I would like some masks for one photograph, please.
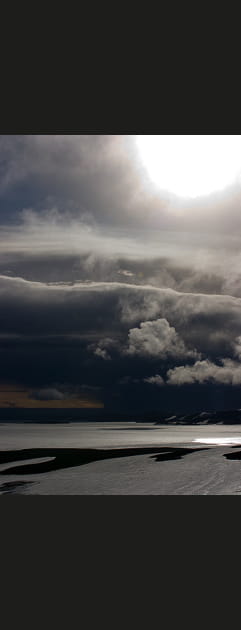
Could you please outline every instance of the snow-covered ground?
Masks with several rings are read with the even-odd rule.
[[[174,426],[158,426],[150,424],[124,422],[112,423],[52,424],[0,424],[0,450],[5,460],[0,465],[0,480],[0,493],[43,494],[59,495],[114,494],[153,494],[157,495],[172,494],[241,494],[241,431],[241,426],[236,425]],[[106,451],[106,459],[72,466],[71,457],[67,467],[45,472],[34,472],[34,465],[54,462],[56,453],[49,452],[49,458],[41,449],[101,449]],[[11,455],[11,461],[6,462],[8,453],[22,449],[39,449],[37,458],[30,454],[28,459],[22,460]],[[128,448],[149,449],[151,451],[135,454],[128,454]],[[22,471],[17,474],[10,473],[10,468],[21,467]],[[120,449],[120,457],[113,457],[113,449]],[[26,474],[25,466],[32,463],[31,473]]]

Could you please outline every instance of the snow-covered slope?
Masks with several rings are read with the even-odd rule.
[[[156,424],[186,424],[184,425],[193,424],[230,424],[232,425],[237,424],[241,424],[241,409],[230,409],[232,410],[212,411],[205,411],[197,413],[185,415],[173,415],[157,421]]]

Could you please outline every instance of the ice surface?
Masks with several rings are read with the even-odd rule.
[[[68,449],[127,449],[125,456],[110,458],[37,474],[24,474],[24,465],[30,462],[49,461],[46,457],[0,464],[0,493],[69,495],[104,494],[162,495],[167,494],[241,494],[241,440],[241,429],[237,425],[179,426],[157,426],[153,423],[87,423],[59,425],[21,424],[0,424],[0,452],[13,451],[23,449],[61,448]],[[128,456],[128,447],[155,447],[160,454],[146,453],[133,456]],[[9,474],[7,469],[21,464],[23,471],[17,475]],[[3,475],[3,469],[8,473]]]

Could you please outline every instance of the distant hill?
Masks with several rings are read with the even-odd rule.
[[[204,411],[196,413],[185,415],[174,415],[163,418],[158,419],[154,424],[166,424],[170,425],[179,424],[192,425],[196,424],[200,425],[211,424],[225,424],[229,425],[237,424],[241,424],[241,409],[230,409],[232,410],[208,411]]]

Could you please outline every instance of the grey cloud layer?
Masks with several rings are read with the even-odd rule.
[[[0,274],[5,275],[20,276],[27,279],[48,282],[70,282],[87,281],[118,282],[127,278],[129,283],[169,288],[182,292],[226,294],[241,297],[241,257],[238,237],[227,237],[220,240],[213,238],[208,240],[204,235],[161,231],[144,232],[140,230],[114,230],[87,223],[85,219],[77,220],[60,213],[56,208],[46,212],[40,217],[36,211],[29,210],[24,213],[18,226],[2,227],[0,235]]]

